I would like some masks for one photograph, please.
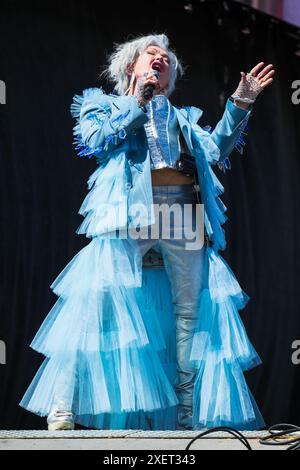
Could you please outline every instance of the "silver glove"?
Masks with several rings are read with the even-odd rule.
[[[264,89],[256,80],[250,73],[246,73],[245,80],[242,79],[239,84],[238,87],[232,96],[236,100],[238,100],[242,102],[251,104],[254,103],[257,97]]]

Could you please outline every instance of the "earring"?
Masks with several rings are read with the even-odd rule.
[[[133,72],[131,76],[130,83],[130,87],[133,86],[134,80],[135,82],[136,76],[134,72]]]
[[[125,95],[127,95],[127,94],[132,87],[136,77],[134,71],[131,76],[131,77],[130,81],[129,86],[125,92]]]

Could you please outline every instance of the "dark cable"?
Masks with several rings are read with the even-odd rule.
[[[292,438],[284,440],[285,439],[278,439],[292,434],[296,432],[300,432],[300,427],[293,425],[283,423],[285,424],[278,424],[270,427],[268,431],[269,431],[269,435],[259,440],[260,443],[264,445],[277,446],[281,446],[288,445],[288,448],[286,450],[290,451],[295,450],[300,450],[300,436],[296,436]]]
[[[217,432],[226,432],[232,435],[240,441],[247,449],[247,450],[251,451],[253,450],[249,442],[243,434],[239,431],[235,429],[228,427],[217,427],[205,431],[201,433],[191,440],[187,446],[185,450],[189,450],[190,446],[194,442],[198,439],[200,439],[207,435]]]

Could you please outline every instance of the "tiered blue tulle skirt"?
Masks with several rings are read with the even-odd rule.
[[[169,282],[164,269],[143,269],[133,240],[103,239],[96,237],[72,259],[50,287],[59,297],[30,345],[46,357],[20,404],[26,409],[42,416],[48,416],[55,395],[60,393],[76,415],[76,422],[86,426],[104,429],[176,429],[176,406],[178,402],[174,389],[176,370],[175,324]],[[200,295],[198,323],[194,336],[191,357],[198,370],[194,392],[194,428],[230,425],[242,429],[257,429],[265,426],[245,381],[243,372],[259,364],[260,360],[248,339],[237,310],[244,308],[248,298],[242,291],[229,267],[221,257],[207,247],[205,276],[207,281]]]
[[[67,408],[73,411],[76,422],[87,427],[102,429],[138,429],[177,430],[177,398],[174,385],[176,374],[176,346],[175,321],[169,280],[163,267],[151,269],[144,266],[136,240],[99,235],[93,237],[87,246],[77,253],[53,282],[51,288],[58,298],[31,343],[31,347],[46,357],[20,402],[22,407],[41,416],[47,416],[55,400],[59,397]],[[206,247],[205,252],[203,288],[200,293],[198,305],[198,323],[195,329],[190,359],[197,371],[193,401],[193,425],[195,429],[225,425],[251,430],[264,428],[264,422],[244,378],[244,372],[260,364],[260,360],[249,340],[239,314],[250,298],[242,290],[230,268],[223,258],[210,247]],[[89,219],[92,224],[93,218],[90,211]]]

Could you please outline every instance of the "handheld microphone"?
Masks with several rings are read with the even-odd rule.
[[[154,92],[155,86],[154,84],[147,84],[144,88],[143,94],[143,98],[148,101],[149,100],[152,98]],[[151,69],[150,71],[152,75],[154,75],[159,80],[160,72],[154,69]]]

